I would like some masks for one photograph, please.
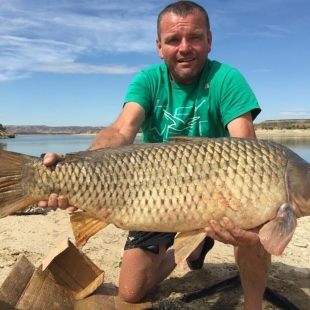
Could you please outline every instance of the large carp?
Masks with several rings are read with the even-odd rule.
[[[70,216],[77,245],[83,245],[88,238],[104,227],[111,223],[125,230],[136,230],[170,232],[182,232],[185,237],[176,250],[176,261],[180,262],[199,244],[206,234],[203,228],[210,225],[209,221],[213,219],[221,222],[223,217],[228,217],[237,225],[244,229],[250,229],[263,225],[259,233],[260,241],[270,254],[280,255],[290,240],[296,227],[296,217],[310,215],[310,164],[286,147],[273,142],[253,139],[227,138],[210,139],[206,138],[173,138],[169,143],[131,145],[126,147],[110,148],[67,154],[64,160],[51,167],[45,167],[40,158],[4,151],[0,151],[0,218],[43,200],[47,200],[51,192],[65,195],[71,204],[87,212],[77,212]]]

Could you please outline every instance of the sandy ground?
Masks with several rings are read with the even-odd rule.
[[[69,217],[66,211],[53,211],[45,215],[14,215],[1,219],[0,234],[0,286],[6,278],[17,261],[24,255],[36,266],[38,267],[51,250],[55,248],[59,243],[68,237],[73,241]],[[306,217],[299,220],[297,229],[292,240],[281,257],[273,257],[268,286],[278,292],[301,309],[310,309],[310,217]],[[237,274],[233,256],[233,247],[216,242],[214,249],[208,255],[202,270],[186,273],[179,265],[168,279],[161,284],[151,293],[152,297],[159,300],[169,297],[177,297],[182,294],[201,289],[233,276]],[[98,267],[105,271],[105,283],[117,285],[123,247],[127,233],[111,225],[89,240],[83,251]]]
[[[68,212],[59,210],[55,212],[51,211],[45,215],[14,215],[1,219],[0,232],[0,286],[7,277],[17,261],[24,255],[36,266],[38,267],[51,250],[55,248],[60,242],[69,237],[73,241]],[[298,226],[292,240],[281,257],[273,257],[273,261],[269,276],[268,287],[274,289],[302,310],[310,309],[310,217],[298,219]],[[201,289],[238,274],[234,263],[233,250],[231,246],[216,242],[214,249],[208,255],[202,270],[191,272],[185,272],[178,266],[170,276],[151,293],[152,297],[159,300],[169,297],[173,298],[192,291]],[[126,237],[125,232],[110,225],[91,239],[82,250],[100,268],[105,271],[105,284],[110,285],[117,285],[123,249]]]

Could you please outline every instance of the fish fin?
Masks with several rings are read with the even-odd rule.
[[[182,142],[198,142],[200,141],[205,142],[211,139],[209,138],[204,137],[186,136],[172,136],[168,138],[168,142],[175,142],[173,143]]]
[[[26,197],[22,185],[23,170],[25,165],[39,158],[13,152],[4,151],[0,151],[0,218],[2,218],[20,210],[36,203],[40,200],[35,197]]]
[[[297,225],[296,215],[292,207],[288,203],[284,203],[279,209],[277,213],[277,217],[264,225],[259,232],[259,237],[262,244],[267,251],[268,252],[273,255],[281,255],[287,245],[290,241],[293,235]]]
[[[81,249],[86,243],[90,237],[91,237],[104,228],[110,224],[105,222],[83,211],[79,212],[78,211],[71,214],[70,215],[70,219],[73,232],[75,239],[76,246]]]
[[[175,257],[175,261],[178,265],[179,264],[188,258],[188,257],[199,245],[205,238],[208,234],[203,230],[193,230],[195,231],[184,232],[178,233],[174,241]]]
[[[195,137],[183,136],[172,136],[168,138],[168,141],[171,142],[183,142],[192,141],[196,138]]]

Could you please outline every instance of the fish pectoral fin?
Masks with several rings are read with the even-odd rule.
[[[75,243],[78,248],[82,248],[86,243],[90,237],[91,237],[104,228],[110,224],[105,222],[87,213],[88,212],[75,212],[70,215],[70,219],[73,232],[75,239]]]
[[[277,213],[277,217],[264,225],[259,232],[259,237],[262,244],[267,251],[268,252],[273,255],[281,255],[287,245],[290,241],[292,237],[297,226],[296,214],[291,206],[287,203],[284,203],[279,209]]]
[[[179,264],[188,258],[188,257],[199,245],[205,238],[208,234],[203,230],[193,230],[195,231],[184,232],[178,233],[175,238],[174,242],[175,256],[175,260],[176,264]]]

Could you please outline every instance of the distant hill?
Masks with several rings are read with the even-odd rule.
[[[8,132],[12,136],[16,135],[47,134],[96,134],[105,127],[81,126],[60,126],[54,127],[42,125],[38,126],[26,125],[19,126],[11,125],[5,125],[6,132],[0,131],[0,137],[7,137]],[[267,120],[260,123],[254,125],[256,130],[262,129],[263,130],[290,130],[301,129],[303,130],[310,129],[310,119],[287,119],[283,120]]]
[[[26,135],[36,134],[34,135],[41,134],[95,134],[99,132],[103,127],[81,126],[61,126],[53,127],[42,125],[38,126],[26,125],[17,126],[13,125],[6,125],[5,127],[8,132],[12,132],[16,135]]]
[[[260,123],[254,125],[255,129],[274,130],[280,130],[287,129],[285,130],[296,129],[310,129],[310,119],[287,119],[283,120],[267,120]]]

